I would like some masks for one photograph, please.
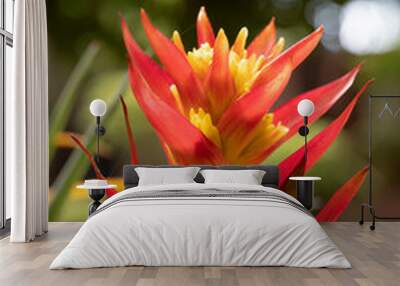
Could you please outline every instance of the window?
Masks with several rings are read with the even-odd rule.
[[[11,91],[11,74],[13,62],[12,52],[13,42],[14,0],[0,0],[0,79],[0,228],[4,229],[11,215],[10,212],[10,194],[6,192],[4,185],[5,185],[5,178],[4,174],[5,168],[5,152],[4,148],[5,132],[5,98]]]

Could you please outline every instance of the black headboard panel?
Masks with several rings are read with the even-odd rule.
[[[203,169],[216,169],[239,170],[254,169],[267,171],[263,178],[262,183],[263,186],[278,188],[279,178],[279,170],[277,166],[269,165],[257,165],[239,166],[235,165],[217,166],[197,165]],[[161,166],[147,165],[125,165],[123,169],[124,189],[131,188],[137,186],[139,179],[137,174],[135,170],[136,167],[159,167],[178,168],[183,166],[159,165]],[[204,180],[200,173],[196,176],[195,181],[203,184]]]

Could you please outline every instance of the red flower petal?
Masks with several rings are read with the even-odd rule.
[[[291,68],[289,64],[280,73],[276,74],[274,79],[263,85],[253,89],[247,94],[243,96],[233,103],[226,111],[221,118],[217,126],[224,141],[224,145],[227,150],[231,148],[230,145],[233,144],[236,149],[235,151],[239,153],[241,152],[239,145],[243,148],[246,146],[251,138],[253,128],[255,128],[271,105],[275,98],[279,96],[288,83],[291,73]]]
[[[312,100],[315,106],[315,111],[309,118],[309,122],[312,123],[318,119],[333,106],[340,97],[350,88],[353,83],[355,78],[360,70],[361,65],[358,65],[342,77],[322,86],[304,93],[294,98],[278,108],[274,111],[275,117],[275,122],[280,122],[287,127],[291,129],[291,134],[296,133],[298,128],[303,124],[303,118],[298,114],[297,107],[298,104],[301,100],[306,99]]]
[[[131,157],[131,164],[135,164],[134,165],[138,164],[138,159],[137,155],[136,146],[133,136],[127,108],[126,104],[122,96],[120,96],[120,100],[123,110],[124,119],[127,132],[130,149]]]
[[[204,7],[201,7],[197,18],[196,29],[197,27],[197,39],[199,48],[203,43],[208,43],[212,47],[214,44],[215,38],[212,26],[209,20]]]
[[[143,77],[149,84],[155,94],[165,101],[171,106],[176,107],[176,102],[170,91],[170,86],[174,83],[172,79],[158,64],[142,51],[130,33],[125,21],[121,16],[121,23],[125,45],[131,62],[134,65],[140,70]]]
[[[343,185],[339,188],[320,211],[315,218],[320,222],[325,221],[331,221],[329,222],[337,221],[342,214],[349,205],[352,200],[356,195],[360,189],[367,175],[368,175],[369,167],[368,165],[360,170],[351,178]]]
[[[105,190],[106,194],[107,197],[109,198],[118,193],[118,191],[114,189],[110,188],[109,188]]]
[[[208,138],[204,136],[202,132],[191,124],[184,116],[154,95],[150,88],[137,69],[136,70],[130,63],[129,68],[129,76],[132,89],[141,108],[160,137],[161,141],[166,143],[171,149],[180,159],[179,164],[204,163],[219,164],[223,162],[223,158],[220,150]]]
[[[243,57],[246,50],[245,48],[246,44],[247,37],[248,35],[248,31],[246,27],[243,27],[239,32],[233,45],[232,46],[231,50],[235,52],[238,56]]]
[[[270,22],[255,38],[250,44],[247,50],[249,56],[253,54],[254,53],[257,55],[263,55],[268,56],[268,55],[271,51],[275,43],[276,39],[275,18],[273,17]]]
[[[373,81],[368,81],[361,89],[339,117],[331,123],[322,131],[313,138],[308,144],[308,154],[306,163],[305,161],[304,173],[311,169],[314,165],[326,151],[335,140],[340,133],[347,121],[358,100],[365,90]],[[279,164],[280,174],[280,179],[279,186],[283,186],[290,175],[294,173],[299,167],[301,167],[304,156],[304,147],[303,146]]]
[[[141,11],[142,23],[148,39],[153,49],[168,72],[173,79],[180,93],[182,102],[185,107],[191,106],[192,107],[206,107],[206,98],[201,84],[195,75],[186,57],[175,45],[170,39],[166,37],[153,26],[143,9]]]
[[[351,71],[340,78],[327,84],[302,94],[298,96],[279,107],[274,112],[274,124],[280,123],[289,128],[289,133],[273,146],[263,151],[260,155],[260,159],[261,161],[279,147],[283,143],[293,136],[303,124],[303,118],[298,114],[297,107],[298,103],[303,99],[307,98],[313,101],[315,106],[315,111],[309,118],[309,124],[313,123],[326,113],[341,97],[350,87],[353,83],[355,78],[362,66],[358,65]]]
[[[98,167],[96,162],[92,156],[89,151],[84,145],[78,137],[72,134],[70,134],[70,136],[72,139],[78,146],[83,152],[90,162],[96,174],[96,176],[97,178],[102,180],[106,180],[106,179]],[[107,197],[110,197],[116,194],[118,192],[114,189],[110,188],[105,190]]]
[[[217,121],[235,96],[235,87],[234,80],[231,74],[229,66],[229,52],[230,52],[228,40],[223,30],[220,30],[215,41],[213,60],[206,79],[206,85],[207,95],[209,99],[213,116],[213,118]]]
[[[258,77],[254,85],[256,86],[270,80],[270,77],[274,75],[278,71],[282,69],[281,65],[291,64],[293,70],[302,62],[305,60],[318,44],[322,36],[323,32],[323,27],[321,26],[312,33],[295,44],[278,56],[270,63],[265,66],[263,70]]]
[[[83,152],[90,162],[94,171],[95,171],[96,177],[99,179],[104,180],[106,179],[99,169],[95,160],[88,150],[81,141],[78,137],[73,134],[69,134],[72,139],[78,146]]]

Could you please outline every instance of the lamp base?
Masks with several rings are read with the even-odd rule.
[[[100,137],[105,135],[106,131],[105,127],[101,126],[99,126],[95,128],[95,131],[96,135],[100,136]]]
[[[298,180],[297,183],[297,197],[299,201],[303,204],[306,209],[310,210],[312,209],[314,192],[314,181],[310,180]]]
[[[302,136],[307,136],[309,134],[309,130],[307,126],[301,126],[298,131],[298,133]]]
[[[94,212],[98,209],[97,208],[101,205],[100,199],[101,200],[105,194],[105,189],[89,189],[89,197],[93,200],[89,206],[88,210],[89,214],[89,216]]]

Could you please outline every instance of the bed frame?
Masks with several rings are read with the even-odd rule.
[[[243,170],[252,169],[263,170],[267,173],[263,176],[262,185],[268,187],[278,188],[279,178],[279,170],[277,166],[269,165],[240,166],[235,165],[219,166],[196,165],[202,169],[212,169],[235,170]],[[159,167],[178,168],[183,166],[159,165],[161,166],[147,165],[125,165],[123,169],[124,189],[135,187],[138,185],[139,178],[135,170],[136,167]],[[199,183],[203,183],[204,179],[200,173],[195,177],[195,181]]]

